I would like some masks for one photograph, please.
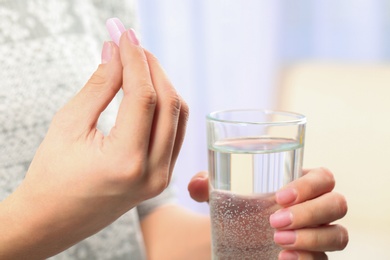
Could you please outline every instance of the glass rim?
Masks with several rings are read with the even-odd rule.
[[[227,110],[218,110],[210,113],[206,115],[206,119],[209,121],[231,124],[239,124],[260,125],[291,125],[306,124],[306,117],[302,114],[297,113],[293,112],[280,110],[264,109],[229,109]],[[222,119],[217,117],[217,115],[225,114],[229,113],[233,113],[236,112],[259,112],[265,115],[273,115],[271,114],[285,116],[286,118],[290,117],[291,119],[284,120],[270,121],[256,121],[242,120]]]

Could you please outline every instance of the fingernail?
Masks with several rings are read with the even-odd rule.
[[[294,231],[276,231],[274,234],[274,242],[280,245],[291,245],[295,243],[296,239],[296,232]]]
[[[291,224],[292,223],[292,219],[293,217],[291,212],[287,209],[282,209],[275,212],[275,213],[270,216],[270,223],[273,228],[282,228],[287,226]]]
[[[111,38],[115,43],[118,47],[119,45],[119,41],[122,34],[122,33],[126,31],[125,27],[124,26],[121,21],[117,18],[109,18],[106,23],[106,27],[109,33]]]
[[[127,31],[127,35],[130,41],[134,44],[138,46],[139,45],[140,45],[139,41],[134,29],[130,29]]]
[[[281,190],[275,193],[277,203],[281,205],[285,205],[291,203],[295,201],[297,197],[297,193],[295,189],[289,188]]]
[[[103,64],[107,63],[111,60],[112,56],[112,52],[113,52],[112,46],[110,42],[104,42],[103,49],[102,47],[101,59],[101,63]]]
[[[299,258],[299,256],[297,252],[293,251],[282,251],[279,255],[278,260],[298,260]]]

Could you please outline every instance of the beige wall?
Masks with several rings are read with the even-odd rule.
[[[337,185],[336,190],[345,195],[349,205],[349,212],[345,219],[341,221],[350,231],[350,244],[344,252],[330,254],[330,259],[390,259],[390,252],[387,248],[390,238],[390,65],[381,65],[365,66],[346,64],[301,63],[286,69],[283,74],[281,87],[278,92],[280,99],[280,109],[298,112],[306,115],[308,121],[307,126],[304,163],[304,167],[312,167],[325,166],[333,171],[336,177]]]

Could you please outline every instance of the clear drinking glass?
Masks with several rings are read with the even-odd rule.
[[[212,248],[214,260],[261,259],[276,259],[281,249],[273,242],[273,235],[274,231],[269,224],[269,216],[278,209],[275,199],[275,192],[284,185],[301,176],[306,119],[303,115],[287,112],[252,109],[254,110],[235,110],[219,111],[211,113],[207,116],[207,137],[209,158],[210,192],[209,201],[212,226]]]

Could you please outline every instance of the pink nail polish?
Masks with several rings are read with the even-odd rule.
[[[297,252],[293,251],[282,251],[279,255],[279,256],[278,260],[298,260],[299,258],[299,256]]]
[[[124,26],[121,21],[117,18],[109,18],[106,23],[106,27],[110,35],[111,39],[115,42],[118,47],[119,45],[119,41],[122,34],[122,33],[126,31],[125,27]]]
[[[127,35],[130,41],[134,44],[138,46],[139,45],[140,45],[138,38],[134,30],[135,29],[130,29],[127,31]]]
[[[274,242],[280,245],[292,245],[295,243],[296,239],[296,232],[294,231],[276,231],[274,235]]]
[[[108,63],[111,59],[112,57],[112,53],[113,51],[112,46],[110,42],[104,42],[103,49],[102,47],[101,59],[101,63],[104,64]]]
[[[286,227],[292,223],[292,219],[293,217],[291,212],[287,209],[282,209],[275,212],[275,213],[270,216],[270,223],[273,228],[281,228]]]

